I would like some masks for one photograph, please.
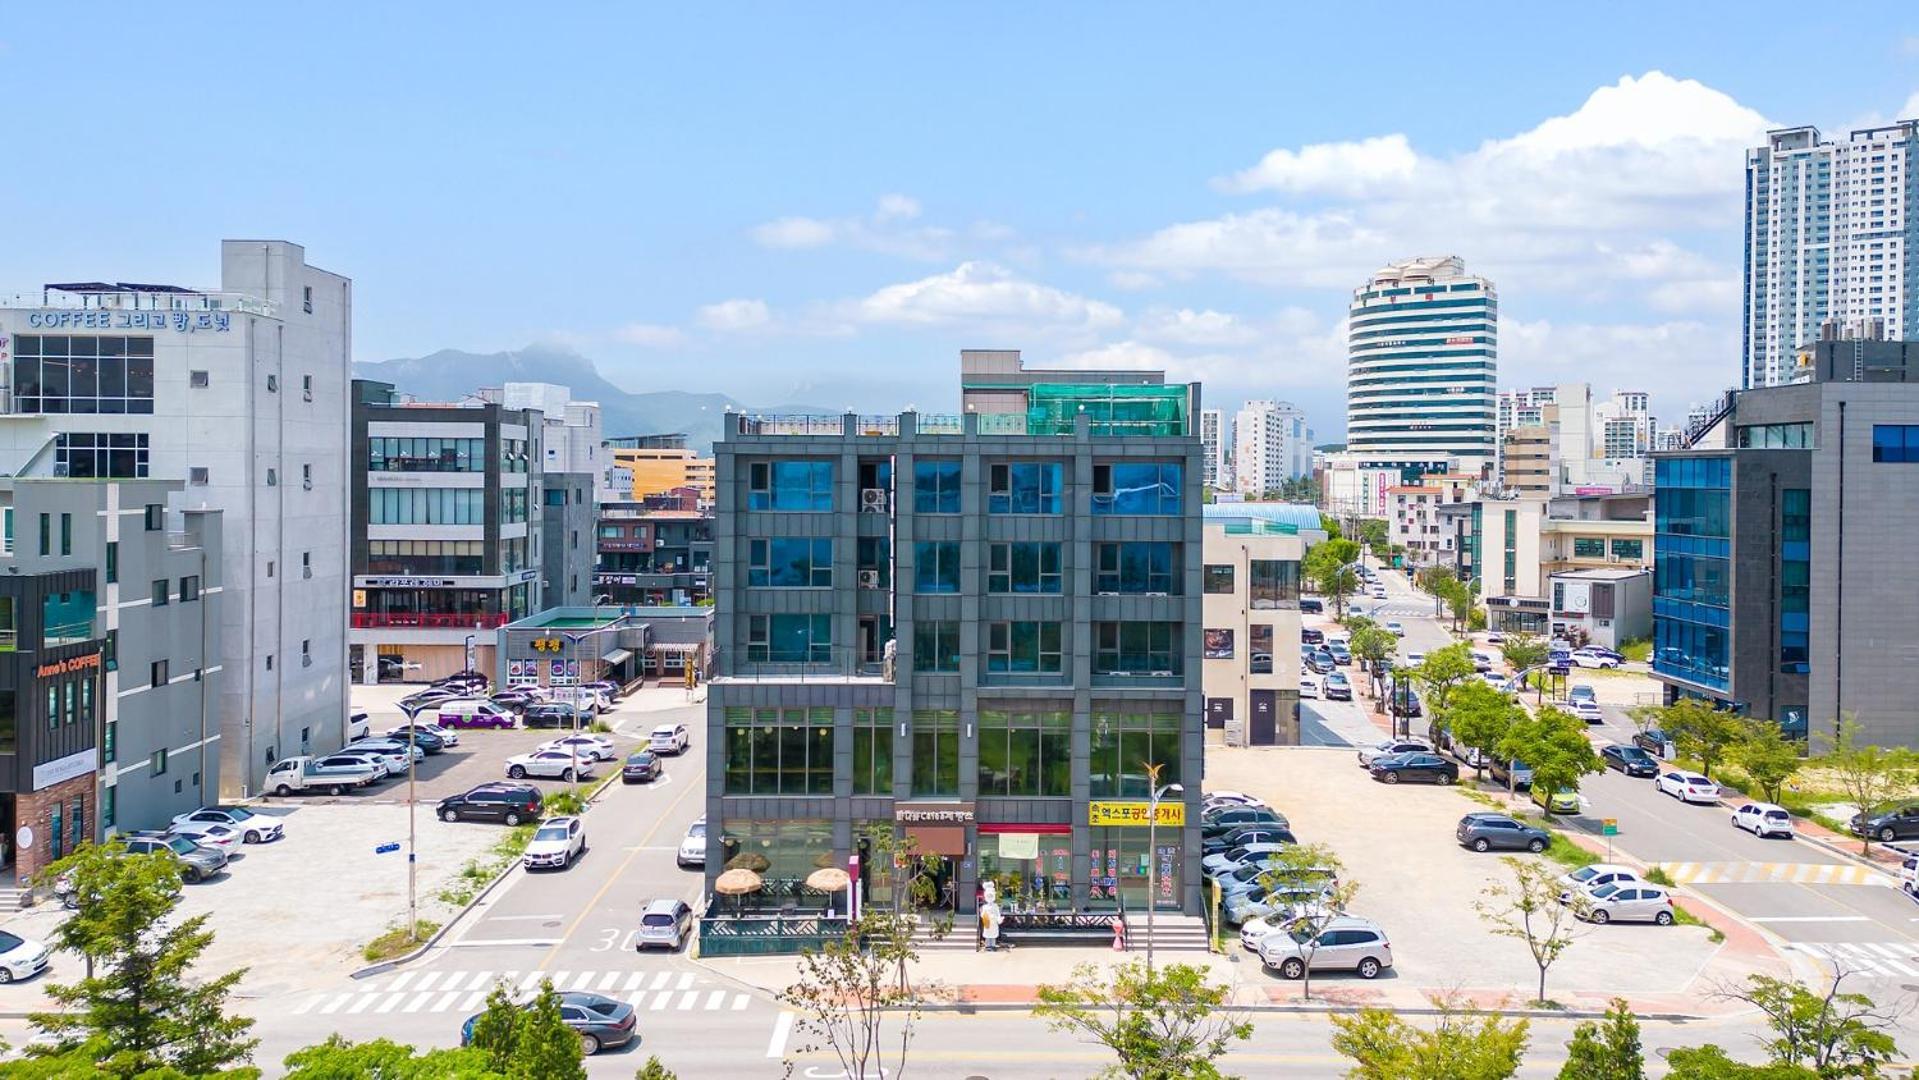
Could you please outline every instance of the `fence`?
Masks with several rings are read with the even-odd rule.
[[[705,915],[700,922],[700,950],[702,956],[792,955],[805,950],[817,950],[834,941],[844,939],[849,930],[848,920],[843,917],[806,916],[728,916],[723,915]]]

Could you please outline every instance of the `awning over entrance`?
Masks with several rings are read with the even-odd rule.
[[[631,659],[633,654],[629,649],[615,649],[603,655],[602,660],[607,666],[617,666]]]
[[[908,825],[905,830],[907,837],[917,841],[919,853],[924,854],[951,856],[964,856],[966,852],[966,831],[964,826],[954,825]]]
[[[697,643],[654,642],[648,646],[649,653],[656,656],[665,655],[695,655],[703,648],[703,644]]]

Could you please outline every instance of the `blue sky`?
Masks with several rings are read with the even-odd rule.
[[[269,235],[304,242],[314,263],[354,277],[358,360],[553,343],[581,351],[628,389],[720,390],[755,403],[952,408],[959,347],[1019,347],[1036,363],[1155,365],[1204,382],[1214,404],[1267,395],[1300,401],[1324,437],[1343,429],[1342,317],[1349,290],[1387,257],[1456,252],[1500,285],[1502,387],[1578,379],[1650,390],[1668,418],[1737,378],[1741,150],[1769,123],[1844,128],[1919,112],[1919,13],[1909,4],[1710,3],[1555,6],[1549,23],[1534,5],[968,5],[810,6],[420,5],[197,5],[193,14],[101,9],[78,21],[42,4],[0,19],[0,88],[21,112],[0,203],[7,224],[0,295],[76,277],[214,284],[218,238]]]

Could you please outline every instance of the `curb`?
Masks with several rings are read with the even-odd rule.
[[[1386,1008],[1398,1015],[1429,1016],[1444,1016],[1444,1011],[1434,1006],[1396,1007],[1388,1005],[1286,1004],[1227,1004],[1225,1010],[1252,1013],[1313,1015],[1351,1014],[1370,1008]],[[975,1003],[926,1002],[883,1010],[891,1012],[911,1011],[949,1013],[994,1012],[1031,1012],[1035,1003]],[[1483,1011],[1501,1016],[1534,1019],[1599,1019],[1608,1015],[1605,1010],[1581,1009],[1497,1009],[1475,1010],[1468,1008],[1466,1012]],[[1637,1019],[1678,1023],[1708,1021],[1716,1018],[1697,1014],[1675,1013],[1635,1013]]]

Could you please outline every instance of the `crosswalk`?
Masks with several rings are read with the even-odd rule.
[[[556,991],[590,991],[629,1002],[637,1012],[688,1011],[745,1011],[752,1001],[748,994],[713,987],[691,972],[651,971],[442,971],[408,971],[349,990],[310,994],[291,1010],[293,1014],[338,1015],[477,1012],[494,986],[504,984],[516,992],[535,992],[543,980],[550,979]]]
[[[1810,864],[1767,862],[1676,862],[1658,864],[1676,884],[1789,883],[1827,885],[1866,885],[1891,886],[1895,882],[1885,873],[1868,867],[1845,864]]]
[[[1835,970],[1875,977],[1919,977],[1919,946],[1910,941],[1893,942],[1788,943],[1787,948],[1803,953],[1832,966]]]

